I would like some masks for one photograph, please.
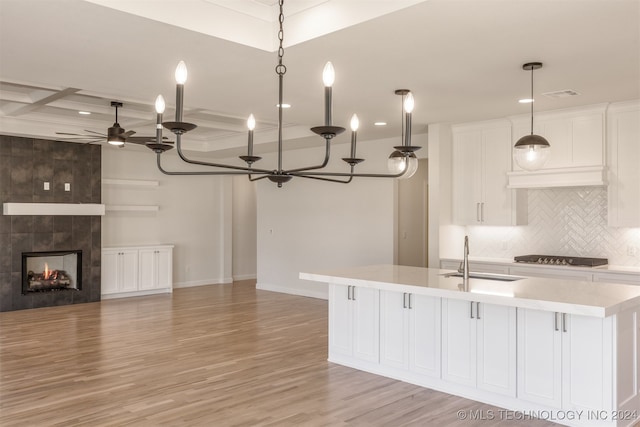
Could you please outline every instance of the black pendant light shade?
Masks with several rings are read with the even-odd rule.
[[[533,71],[542,67],[542,63],[538,62],[532,62],[526,63],[521,67],[527,71],[531,71],[531,131],[529,135],[525,135],[517,141],[514,147],[514,160],[521,168],[528,171],[532,171],[540,169],[547,162],[550,152],[550,143],[542,136],[533,134]]]

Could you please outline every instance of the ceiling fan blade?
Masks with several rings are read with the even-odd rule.
[[[99,132],[90,130],[86,130],[85,128],[85,132],[89,132],[90,133],[99,135],[104,137],[108,136],[106,134]]]
[[[136,133],[135,131],[127,131],[122,134],[123,137],[127,138]]]
[[[84,136],[81,134],[75,133],[59,132],[55,132],[55,134],[62,135],[80,136]]]
[[[144,144],[157,141],[155,136],[135,136],[133,137],[129,137],[125,140],[128,142],[143,144]],[[165,143],[168,138],[164,137],[162,138]]]

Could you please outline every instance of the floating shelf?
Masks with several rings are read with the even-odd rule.
[[[140,187],[148,187],[146,188],[155,187],[159,187],[159,181],[149,180],[138,180],[122,179],[118,179],[104,178],[102,180],[102,184],[107,185],[125,186]]]
[[[155,205],[106,205],[106,211],[118,211],[141,212],[156,212],[159,210],[159,206]]]
[[[75,204],[57,203],[3,203],[3,215],[63,215],[86,216],[100,216],[105,214],[105,204],[83,204],[79,203]]]

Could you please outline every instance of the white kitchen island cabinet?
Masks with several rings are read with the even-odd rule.
[[[444,276],[449,270],[383,265],[347,269],[326,273],[301,273],[300,278],[329,284],[329,361],[523,413],[527,417],[540,418],[571,426],[630,427],[640,421],[640,286],[544,278],[521,277],[514,281],[470,279],[467,288],[461,287],[461,278]],[[357,317],[352,294],[371,296],[362,301],[368,315]],[[356,318],[361,322],[368,318],[371,325],[359,324],[358,329],[367,333],[358,334],[354,329]],[[368,350],[364,353],[380,357],[363,357],[354,350],[357,345]],[[338,342],[344,351],[336,352]]]
[[[352,360],[358,360],[377,364],[379,356],[379,291],[374,289],[360,288],[350,285],[331,285],[329,290],[330,294],[329,303],[329,359],[336,362]]]
[[[443,364],[442,375],[444,380],[509,396],[516,396],[516,308],[449,298],[442,298],[442,354]]]

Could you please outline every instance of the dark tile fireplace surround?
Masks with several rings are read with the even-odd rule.
[[[0,215],[0,311],[6,311],[100,301],[101,224],[101,216]],[[101,203],[101,147],[97,145],[88,145],[0,135],[0,204],[8,202],[33,203]],[[22,261],[24,252],[82,251],[80,272],[82,279],[81,289],[57,289],[46,292],[22,292]],[[71,191],[65,191],[64,183],[71,183]],[[44,182],[50,182],[50,190],[44,191]]]

